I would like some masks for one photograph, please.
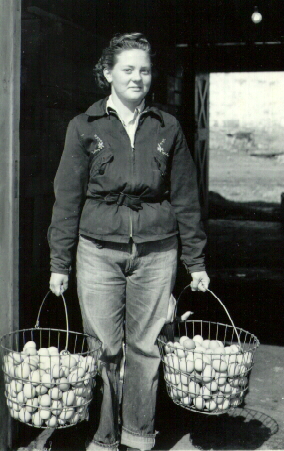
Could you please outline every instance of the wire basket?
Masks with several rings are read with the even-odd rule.
[[[2,368],[4,373],[5,387],[5,395],[9,411],[12,417],[30,426],[41,428],[64,428],[72,426],[88,418],[88,407],[92,399],[92,391],[95,384],[95,379],[102,344],[96,336],[70,331],[69,327],[66,303],[62,294],[65,311],[66,321],[66,330],[39,327],[39,319],[42,307],[50,291],[43,300],[39,310],[35,328],[18,330],[1,337],[1,349],[3,356]]]
[[[174,403],[191,411],[214,415],[224,413],[239,406],[243,401],[248,390],[250,373],[253,366],[255,352],[260,343],[255,335],[235,326],[225,306],[212,291],[208,290],[221,304],[225,310],[232,324],[230,325],[214,322],[198,320],[185,320],[177,319],[173,322],[164,326],[158,338],[158,343],[163,365],[165,380],[168,394]],[[189,284],[181,293],[180,297],[189,286]]]

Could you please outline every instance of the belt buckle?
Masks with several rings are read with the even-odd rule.
[[[126,197],[125,193],[119,193],[117,200],[117,202],[116,202],[118,206],[120,206],[124,204],[125,197]]]

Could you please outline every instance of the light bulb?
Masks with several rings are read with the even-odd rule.
[[[257,6],[256,8],[255,6],[254,11],[251,17],[251,20],[256,24],[260,23],[262,20],[262,16],[260,12],[259,13]]]

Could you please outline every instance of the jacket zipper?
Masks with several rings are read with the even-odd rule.
[[[139,118],[135,132],[133,142],[133,148],[130,141],[131,149],[132,161],[132,167],[134,173],[134,159],[135,153],[134,155],[135,149],[135,142],[136,134],[140,124],[141,116],[142,116],[144,112],[142,112]],[[130,230],[130,238],[134,237],[133,236],[133,229],[132,212],[130,208],[129,209]],[[129,136],[129,141],[130,139],[130,137]]]
[[[130,207],[129,210],[129,237],[132,238],[133,236],[133,226],[132,213]],[[129,139],[131,148],[132,170],[133,169],[134,171],[134,159],[135,145],[132,147],[130,138],[126,130],[125,131]],[[142,115],[146,113],[147,112],[142,112],[139,118],[139,120],[135,131],[134,138],[134,142],[135,144],[135,139],[138,128],[139,128],[140,122]],[[122,122],[117,113],[115,112],[116,115],[121,122]],[[125,130],[125,127],[124,128]]]

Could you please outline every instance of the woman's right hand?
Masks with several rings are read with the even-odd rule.
[[[52,272],[51,274],[50,281],[50,289],[56,296],[60,296],[63,292],[67,290],[68,286],[68,282],[70,276]]]

